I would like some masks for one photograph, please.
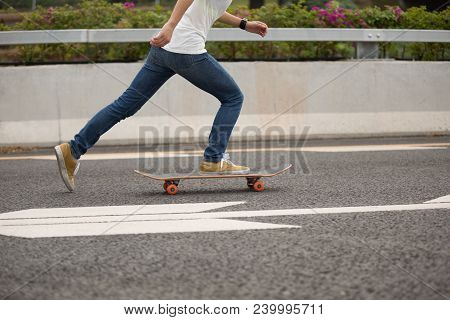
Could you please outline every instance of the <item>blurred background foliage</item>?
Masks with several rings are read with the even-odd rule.
[[[266,0],[264,6],[249,10],[248,1],[235,1],[228,11],[238,16],[266,22],[270,27],[333,28],[381,28],[450,30],[450,9],[431,11],[424,7],[412,7],[405,11],[397,6],[392,6],[395,1],[382,1],[386,6],[367,6],[375,1],[327,1],[316,0],[287,2],[281,6],[275,1]],[[20,19],[13,21],[0,17],[0,30],[78,29],[115,28],[159,28],[169,19],[172,1],[161,1],[161,5],[154,5],[154,1],[124,2],[100,0],[39,0],[36,10],[19,12],[11,8],[4,10],[4,14],[20,15]],[[149,43],[103,43],[99,44],[49,44],[0,47],[0,62],[26,64],[99,61],[135,61],[145,58],[149,49]],[[354,56],[355,48],[353,43],[324,42],[207,42],[207,50],[219,60],[233,61],[244,60],[271,60],[282,61],[305,60],[325,60],[348,59]],[[384,43],[380,44],[382,58],[429,60],[450,60],[450,45],[435,43]],[[17,0],[12,2],[29,4],[30,1]],[[217,23],[213,27],[228,27],[223,24]],[[55,5],[47,8],[44,3]]]
[[[397,5],[404,9],[415,6],[426,6],[428,10],[434,10],[441,6],[448,1],[444,0],[340,0],[341,6],[351,8],[362,8],[370,6],[377,6],[382,7],[386,5],[395,6]],[[66,4],[71,5],[75,5],[83,1],[81,0],[8,0],[4,3],[0,3],[0,9],[4,9],[8,7],[8,5],[18,9],[32,9],[33,3],[44,7],[55,6],[62,6]],[[270,3],[276,3],[280,6],[300,2],[297,0],[233,0],[233,5],[242,5],[247,6],[250,8],[257,8]],[[133,1],[139,6],[146,6],[159,5],[168,7],[172,7],[177,0],[137,0]],[[306,7],[319,6],[323,6],[330,0],[304,0]],[[108,0],[108,2],[113,3],[124,2],[117,0]]]

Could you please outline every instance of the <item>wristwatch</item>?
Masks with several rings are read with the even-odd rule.
[[[240,29],[245,30],[246,26],[248,20],[245,18],[241,20],[239,27]]]

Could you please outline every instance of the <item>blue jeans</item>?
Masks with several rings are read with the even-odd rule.
[[[97,142],[100,136],[122,120],[135,114],[157,91],[164,83],[176,73],[198,87],[214,96],[220,101],[221,105],[217,113],[209,136],[208,145],[204,153],[204,159],[208,161],[217,162],[221,160],[226,148],[232,131],[239,116],[243,101],[243,95],[237,84],[227,72],[212,56],[207,53],[193,55],[173,53],[157,47],[152,47],[143,66],[130,85],[120,97],[99,111],[70,142],[73,156],[78,159]]]

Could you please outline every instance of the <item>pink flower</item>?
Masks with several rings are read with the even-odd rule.
[[[318,11],[321,9],[319,7],[315,6],[314,5],[311,9],[311,11]]]
[[[394,13],[396,16],[396,18],[399,18],[404,12],[401,8],[397,6],[398,7],[395,7],[393,11],[394,11]]]
[[[333,23],[332,24],[336,23],[337,18],[335,17],[337,16],[331,15],[329,16],[328,17],[329,22]]]
[[[131,9],[135,7],[135,6],[134,2],[127,2],[123,3],[124,8],[127,9]]]

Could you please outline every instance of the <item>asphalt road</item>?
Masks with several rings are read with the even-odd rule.
[[[27,154],[1,155],[0,166],[0,221],[7,212],[35,208],[84,207],[243,201],[241,204],[213,210],[223,212],[233,211],[332,208],[367,206],[367,212],[238,217],[233,220],[297,226],[293,228],[191,232],[129,234],[28,238],[0,235],[0,297],[8,299],[448,299],[450,295],[450,214],[449,208],[369,212],[371,206],[383,206],[419,204],[450,194],[450,137],[424,138],[335,140],[309,141],[305,147],[320,147],[319,151],[297,152],[281,150],[235,154],[233,159],[245,158],[245,163],[294,162],[295,170],[281,176],[265,179],[268,188],[262,193],[248,191],[244,181],[234,179],[181,181],[179,194],[175,196],[164,195],[161,184],[132,173],[139,165],[137,159],[83,160],[77,179],[77,190],[73,193],[66,192],[53,160],[41,159],[3,159],[7,157],[44,156],[52,152],[48,150],[40,150]],[[135,152],[135,148],[95,148],[91,154]],[[378,145],[402,146],[397,150],[365,151],[360,148],[350,149],[354,145],[371,147]],[[180,157],[175,160],[194,165],[198,157]],[[146,164],[155,166],[173,160],[156,158]],[[404,148],[405,145],[426,145],[430,148]]]

